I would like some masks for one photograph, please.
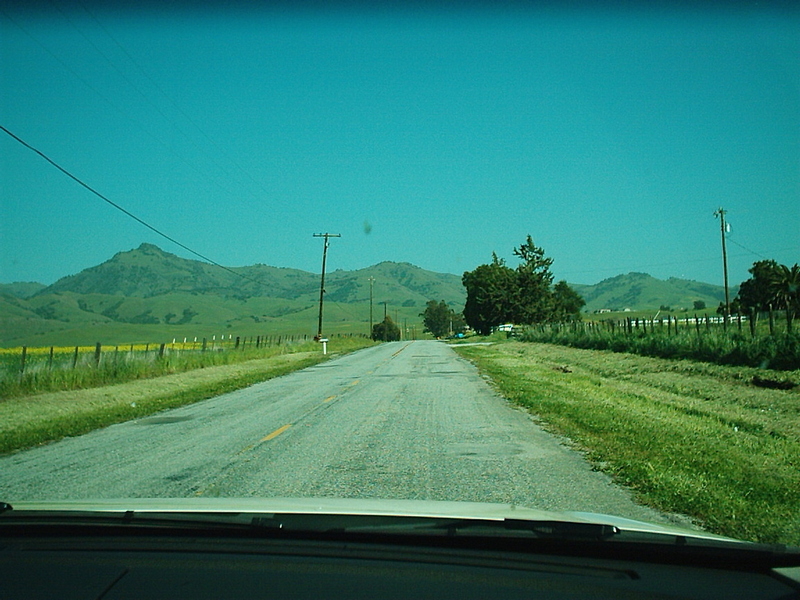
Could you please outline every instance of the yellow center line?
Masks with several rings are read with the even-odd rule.
[[[394,357],[407,348],[410,344],[411,343],[407,344],[394,353],[393,352],[392,357]]]
[[[284,432],[291,427],[291,424],[287,424],[274,431],[260,440],[261,442],[268,441],[276,437]]]
[[[324,402],[326,403],[336,398],[336,395],[331,395],[333,396],[330,396],[323,401]]]
[[[358,384],[361,381],[357,379],[355,380],[348,385],[353,386],[354,386]]]

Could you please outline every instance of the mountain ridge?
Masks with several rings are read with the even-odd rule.
[[[92,343],[96,339],[129,341],[222,334],[249,335],[253,332],[315,332],[318,315],[320,275],[296,269],[261,264],[227,268],[177,256],[149,243],[137,248],[117,253],[105,262],[63,278],[48,286],[36,283],[0,284],[0,345],[27,345]],[[378,322],[384,314],[421,332],[421,314],[428,300],[444,300],[458,312],[467,298],[459,275],[429,271],[407,262],[384,261],[352,272],[338,269],[326,273],[325,315],[326,331],[368,332],[370,321]],[[584,312],[607,310],[654,310],[667,305],[676,310],[693,308],[694,301],[703,301],[711,311],[724,296],[723,287],[675,278],[661,281],[647,274],[635,272],[606,279],[594,285],[570,284],[586,301]]]

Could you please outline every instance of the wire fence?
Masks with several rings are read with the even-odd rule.
[[[510,333],[523,341],[552,343],[581,348],[626,352],[662,358],[685,358],[715,363],[785,370],[800,369],[800,336],[793,331],[793,317],[782,311],[771,311],[764,313],[754,313],[749,316],[739,315],[727,319],[713,315],[696,315],[683,317],[669,316],[660,319],[642,318],[609,319],[590,321],[538,324]]]
[[[140,343],[116,345],[104,345],[99,342],[92,346],[76,346],[23,347],[0,349],[0,399],[22,394],[87,387],[189,370],[195,368],[233,363],[298,350],[297,346],[305,344],[312,350],[318,345],[307,335],[227,336],[174,340],[170,343]],[[339,333],[330,335],[331,340],[366,336],[362,334]]]

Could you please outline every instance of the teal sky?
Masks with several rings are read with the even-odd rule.
[[[792,3],[658,3],[645,10],[630,2],[595,11],[588,4],[486,3],[397,4],[377,10],[364,3],[315,4],[298,11],[289,4],[204,6],[141,4],[126,9],[103,1],[18,3],[0,0],[0,124],[116,203],[191,248],[228,267],[260,263],[319,272],[323,245],[312,233],[340,233],[329,251],[329,268],[357,269],[385,260],[409,262],[430,270],[460,274],[490,260],[493,251],[514,265],[512,251],[529,233],[553,260],[555,278],[586,284],[632,270],[722,284],[720,228],[713,211],[724,206],[731,226],[728,242],[731,285],[741,283],[753,261],[769,257],[787,265],[800,261],[800,13]],[[103,202],[0,130],[0,282],[33,281],[49,283],[149,241],[188,259],[195,257]]]

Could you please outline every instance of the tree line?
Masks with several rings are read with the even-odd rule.
[[[510,267],[493,252],[491,263],[479,265],[476,269],[463,273],[462,281],[467,293],[465,308],[460,316],[443,302],[429,301],[423,315],[425,330],[437,337],[442,337],[449,331],[459,331],[455,326],[465,324],[483,335],[489,335],[494,327],[504,324],[528,325],[547,322],[565,322],[580,320],[580,311],[586,302],[563,280],[553,285],[554,277],[549,269],[554,260],[546,257],[543,249],[535,245],[529,234],[525,242],[512,251],[521,263],[515,268]]]
[[[437,337],[459,332],[466,324],[480,334],[489,335],[495,327],[503,324],[528,325],[579,321],[586,301],[563,280],[553,285],[554,277],[549,269],[553,262],[528,234],[525,242],[512,251],[520,262],[514,269],[493,252],[491,261],[463,274],[462,281],[467,293],[467,299],[462,313],[457,313],[444,302],[429,301],[422,315],[426,331]],[[785,311],[788,332],[792,330],[792,321],[800,311],[800,267],[797,263],[790,267],[779,264],[773,260],[756,261],[750,271],[752,277],[741,284],[737,295],[730,305],[729,313],[756,317],[758,313],[774,310]],[[695,303],[695,310],[704,308],[705,304],[700,301]],[[725,304],[721,303],[717,312],[725,315]]]
[[[762,260],[755,262],[749,270],[752,276],[741,284],[737,295],[731,303],[730,308],[730,314],[749,315],[754,318],[758,313],[774,310],[784,310],[788,328],[791,332],[793,318],[800,310],[800,267],[797,263],[790,267],[779,264],[774,260]],[[721,314],[725,314],[725,306],[722,302],[717,312]]]

